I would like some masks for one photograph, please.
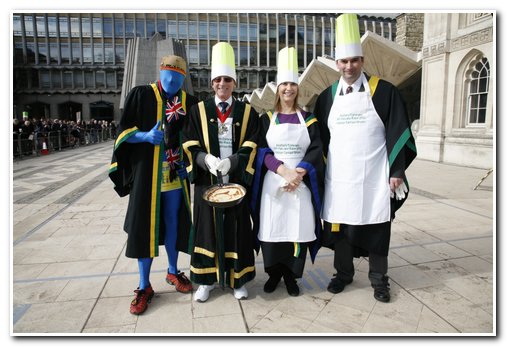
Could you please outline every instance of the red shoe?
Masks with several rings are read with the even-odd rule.
[[[151,300],[153,297],[155,293],[153,290],[151,286],[150,286],[143,290],[138,289],[134,291],[136,295],[136,296],[132,301],[130,307],[130,313],[132,314],[139,315],[143,313],[148,308],[148,304]]]
[[[177,275],[172,274],[168,273],[166,277],[166,282],[172,285],[175,285],[177,291],[183,293],[187,293],[191,292],[193,288],[191,283],[189,279],[183,274],[185,273],[180,271]]]

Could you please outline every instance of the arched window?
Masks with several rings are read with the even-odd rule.
[[[473,62],[472,63],[468,72],[467,81],[469,81],[468,88],[467,117],[466,126],[476,126],[484,125],[486,121],[486,111],[490,73],[490,67],[487,58],[483,57],[482,58]]]

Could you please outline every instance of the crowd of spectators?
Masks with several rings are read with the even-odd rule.
[[[91,144],[107,140],[116,138],[116,126],[115,121],[98,120],[92,119],[88,122],[80,120],[76,121],[70,120],[51,119],[41,118],[32,118],[24,117],[23,120],[13,119],[13,156],[39,154],[42,149],[51,151],[78,146]]]

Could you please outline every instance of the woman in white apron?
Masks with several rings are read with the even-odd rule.
[[[295,280],[302,277],[308,246],[312,244],[311,254],[313,259],[318,248],[316,240],[320,237],[321,224],[319,212],[324,168],[321,143],[317,124],[313,115],[305,112],[297,107],[298,84],[288,75],[282,81],[279,75],[274,114],[270,112],[261,115],[261,130],[259,136],[259,148],[253,192],[254,222],[254,231],[258,230],[258,239],[261,244],[265,270],[270,276],[263,289],[268,293],[273,292],[283,276],[289,295],[295,296],[299,295],[299,288]]]

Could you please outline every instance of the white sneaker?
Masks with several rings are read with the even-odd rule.
[[[239,300],[248,298],[248,292],[244,284],[242,287],[238,289],[234,289],[234,297]]]
[[[215,287],[215,285],[213,284],[211,285],[200,285],[194,295],[194,301],[201,302],[205,302],[208,300],[210,291],[214,289]]]

